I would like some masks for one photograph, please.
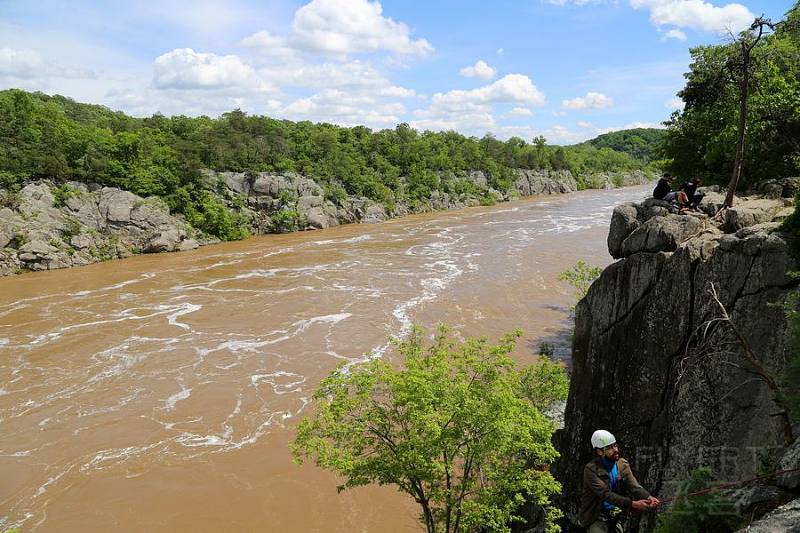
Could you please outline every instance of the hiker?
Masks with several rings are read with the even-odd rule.
[[[703,199],[704,195],[703,193],[697,193],[697,189],[701,186],[701,181],[699,177],[694,179],[683,183],[680,189],[682,191],[687,195],[689,206],[691,208],[696,208],[699,203]]]
[[[653,192],[653,198],[670,202],[676,201],[682,208],[688,206],[689,202],[687,194],[683,191],[672,191],[671,184],[673,179],[672,175],[666,172],[659,180]]]
[[[620,457],[619,450],[615,437],[607,430],[597,430],[592,434],[591,443],[596,456],[584,468],[582,497],[579,518],[580,523],[590,533],[621,533],[625,513],[650,511],[657,508],[660,503],[658,499],[650,495],[636,480],[627,461]]]

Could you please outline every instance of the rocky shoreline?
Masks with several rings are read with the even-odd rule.
[[[699,213],[680,214],[672,205],[654,199],[618,206],[613,213],[608,239],[609,253],[619,260],[606,268],[577,306],[570,393],[565,414],[565,426],[556,437],[562,457],[555,470],[564,487],[561,505],[574,528],[580,496],[583,465],[592,457],[588,438],[598,427],[612,430],[643,485],[663,499],[674,497],[677,481],[686,479],[692,469],[709,466],[720,483],[749,479],[768,472],[800,468],[800,439],[789,446],[773,395],[764,380],[755,378],[742,347],[727,325],[720,326],[721,304],[753,353],[771,376],[783,376],[793,348],[781,303],[799,284],[789,273],[800,269],[797,237],[781,231],[781,221],[794,212],[793,201],[773,191],[768,196],[738,198],[734,207],[715,217],[725,197],[711,191],[701,203]],[[762,521],[751,524],[749,531],[797,531],[779,525],[800,523],[800,476],[796,473],[763,480],[727,492],[740,515],[756,519],[779,507]],[[648,514],[631,531],[652,531],[656,521]],[[712,284],[719,303],[713,301]]]
[[[157,197],[143,198],[124,190],[75,182],[58,185],[44,180],[28,184],[16,193],[0,190],[0,277],[31,271],[48,270],[77,266],[144,253],[156,253],[188,250],[219,241],[196,230],[180,216],[171,214],[164,201]],[[337,199],[327,198],[324,189],[311,178],[293,173],[279,174],[263,173],[253,174],[205,171],[203,175],[204,186],[246,221],[252,234],[321,229],[349,223],[375,223],[409,214],[475,206],[487,201],[500,202],[529,195],[570,193],[578,190],[578,182],[569,171],[537,171],[519,170],[511,194],[491,189],[487,176],[481,171],[472,172],[462,178],[476,192],[452,194],[435,191],[430,198],[414,205],[399,203],[389,207],[362,197],[347,196]],[[584,179],[594,188],[609,188],[639,184],[652,180],[654,176],[637,171],[623,174],[597,174]]]

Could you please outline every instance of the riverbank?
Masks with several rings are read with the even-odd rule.
[[[157,197],[144,198],[120,189],[69,182],[58,186],[49,180],[26,184],[17,194],[0,189],[0,276],[78,266],[145,253],[183,251],[220,241],[203,233],[188,223],[184,217],[172,214],[164,201]],[[434,191],[427,200],[413,204],[401,203],[385,205],[366,198],[350,196],[331,197],[314,179],[294,173],[280,174],[261,173],[257,174],[203,172],[203,187],[218,200],[220,218],[227,220],[232,214],[245,224],[251,234],[279,233],[328,228],[349,223],[375,223],[411,214],[485,205],[533,195],[570,193],[585,187],[603,189],[641,184],[654,179],[652,175],[639,171],[620,173],[601,173],[575,177],[568,171],[540,171],[518,170],[512,190],[503,192],[492,188],[485,173],[476,170],[460,178],[463,188],[449,192]]]

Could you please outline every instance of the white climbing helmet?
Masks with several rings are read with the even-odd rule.
[[[591,443],[594,448],[599,448],[601,449],[616,443],[616,439],[613,434],[605,430],[600,429],[594,432],[591,437]]]

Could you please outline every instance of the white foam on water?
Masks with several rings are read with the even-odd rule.
[[[293,323],[296,329],[294,332],[295,335],[306,330],[310,327],[316,324],[330,324],[334,325],[352,316],[352,313],[340,313],[336,314],[318,316],[298,321]]]
[[[8,454],[4,453],[0,453],[0,457],[27,457],[31,455],[31,450],[22,450],[24,451],[19,451]]]
[[[280,371],[264,374],[255,374],[250,376],[251,384],[254,388],[263,382],[269,384],[272,388],[275,394],[281,395],[301,390],[298,386],[304,384],[307,378],[296,373]],[[295,379],[284,383],[279,383],[278,380],[286,377]]]
[[[10,344],[10,339],[8,338],[4,338],[0,337],[0,346],[4,346]]]
[[[34,497],[37,498],[43,495],[51,485],[55,483],[65,474],[70,471],[72,467],[68,467],[67,469],[57,475],[58,476],[50,477],[44,484],[39,487]]]
[[[340,239],[329,239],[325,240],[313,241],[309,242],[308,245],[316,245],[339,244],[345,244],[361,242],[366,241],[373,240],[374,236],[367,234],[363,235],[350,238]]]
[[[3,388],[0,388],[0,396],[2,396],[10,394],[11,393],[7,390]]]
[[[170,411],[174,410],[177,403],[187,399],[191,396],[192,388],[185,388],[184,389],[182,385],[182,389],[165,400],[165,405],[164,409]]]
[[[186,303],[181,305],[179,309],[172,313],[167,315],[168,323],[171,325],[177,326],[187,330],[191,330],[190,326],[184,323],[178,322],[178,318],[184,315],[192,313],[202,309],[202,306],[197,304]]]

